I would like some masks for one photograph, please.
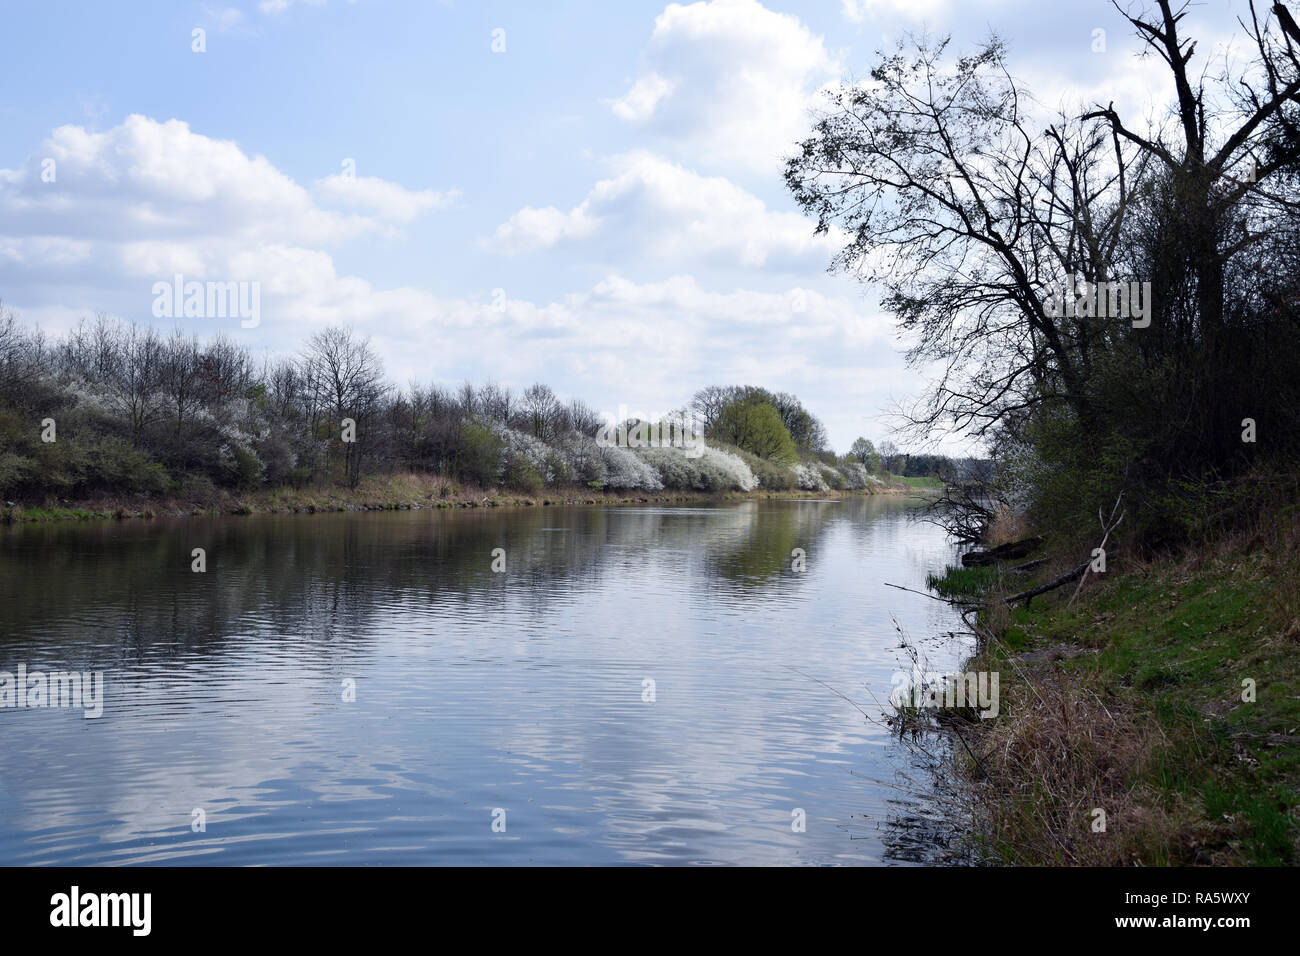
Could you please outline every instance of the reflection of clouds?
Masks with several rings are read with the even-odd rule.
[[[56,712],[0,714],[16,730],[0,783],[12,802],[0,826],[0,860],[19,862],[714,862],[875,861],[883,854],[879,836],[862,837],[862,820],[888,811],[879,785],[898,758],[887,737],[818,679],[875,713],[868,686],[884,701],[897,660],[891,615],[914,634],[933,626],[933,601],[898,601],[880,581],[916,586],[942,542],[938,530],[904,525],[897,502],[848,499],[841,503],[755,502],[717,508],[572,509],[463,514],[364,515],[168,526],[165,533],[35,535],[26,574],[47,555],[61,567],[67,599],[59,606],[24,597],[0,656],[46,662],[108,661],[106,716],[94,722]],[[717,566],[764,568],[792,534],[810,553],[807,573],[770,573],[761,589],[747,577],[721,578]],[[160,561],[187,552],[196,535],[210,544],[208,575],[159,573]],[[508,808],[510,832],[493,840],[489,814],[494,805]],[[492,575],[489,555],[493,546],[507,547],[509,574]],[[808,812],[808,834],[791,833],[789,813],[797,805]],[[191,810],[207,811],[207,833],[191,833]],[[341,702],[341,681],[357,680],[357,702]],[[656,680],[657,702],[640,700],[646,677]],[[23,553],[27,545],[9,536],[0,547]],[[83,549],[85,561],[67,558],[72,543]]]

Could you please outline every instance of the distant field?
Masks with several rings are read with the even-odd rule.
[[[889,477],[891,481],[901,483],[910,487],[931,488],[942,488],[942,483],[938,478],[932,477],[908,477],[891,474]]]

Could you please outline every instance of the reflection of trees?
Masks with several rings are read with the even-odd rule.
[[[759,586],[791,570],[792,550],[799,547],[807,553],[809,572],[815,568],[815,550],[818,540],[833,526],[847,527],[857,545],[864,547],[884,534],[902,540],[908,537],[908,530],[902,522],[876,522],[863,519],[887,510],[897,510],[908,505],[895,498],[884,496],[848,496],[836,501],[798,499],[762,503],[752,502],[735,510],[736,518],[732,532],[713,535],[704,550],[706,567],[720,579],[742,586]]]
[[[874,504],[867,498],[839,502],[753,502],[717,508],[576,508],[379,513],[22,526],[0,530],[0,594],[6,609],[0,635],[0,662],[14,655],[16,643],[39,640],[42,648],[58,647],[69,663],[209,652],[245,636],[311,642],[326,659],[363,648],[369,628],[394,609],[406,612],[415,627],[452,617],[462,624],[526,611],[524,619],[543,623],[561,611],[568,596],[591,590],[598,581],[623,580],[632,592],[650,569],[704,568],[706,580],[753,588],[788,572],[794,547],[814,555],[818,540],[836,520]],[[206,549],[207,572],[190,571],[192,549]],[[506,574],[491,572],[492,551],[506,549]]]
[[[113,523],[29,525],[0,530],[0,594],[6,608],[0,638],[0,661],[13,655],[16,643],[38,639],[46,650],[56,645],[69,663],[205,652],[247,635],[317,642],[326,658],[358,646],[377,617],[396,607],[471,620],[510,605],[540,621],[557,611],[556,595],[584,590],[600,578],[623,574],[632,587],[645,565],[692,561],[703,550],[705,564],[726,576],[778,572],[798,539],[811,540],[811,529],[827,517],[745,505],[738,508],[488,510],[259,517]],[[207,573],[190,571],[192,549],[206,549]],[[492,551],[506,549],[506,574],[491,572]]]
[[[431,607],[481,602],[483,590],[524,579],[542,589],[558,578],[594,573],[601,542],[601,511],[557,511],[358,514],[17,527],[0,534],[0,589],[6,609],[0,640],[0,659],[19,641],[34,638],[61,645],[71,660],[89,653],[102,662],[108,644],[122,657],[135,658],[149,648],[157,653],[201,651],[245,634],[319,640],[323,646],[348,644],[363,636],[373,615],[396,604]],[[508,576],[494,575],[490,567],[493,548],[506,548]],[[205,548],[208,570],[201,575],[190,570],[192,548]]]
[[[826,529],[831,521],[843,515],[843,503],[838,501],[793,501],[773,502],[760,507],[752,502],[742,507],[745,521],[731,534],[714,538],[704,552],[704,565],[714,575],[730,583],[746,587],[759,587],[774,578],[790,571],[793,549],[800,548],[812,554],[816,540]]]

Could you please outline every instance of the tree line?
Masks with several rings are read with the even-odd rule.
[[[204,341],[180,328],[169,333],[99,315],[55,340],[22,324],[12,311],[0,307],[0,492],[8,499],[80,498],[99,493],[203,496],[218,489],[301,488],[326,481],[354,487],[367,475],[407,471],[442,475],[470,486],[534,491],[549,487],[723,490],[868,488],[881,483],[885,462],[830,451],[823,424],[794,396],[753,386],[711,386],[701,389],[675,415],[693,415],[708,443],[697,457],[677,448],[620,448],[597,440],[606,419],[581,400],[562,400],[548,385],[537,383],[517,392],[497,384],[392,384],[369,341],[346,327],[328,327],[311,336],[299,355],[259,357],[221,334]]]

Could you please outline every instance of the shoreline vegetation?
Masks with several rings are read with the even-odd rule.
[[[831,450],[824,426],[795,396],[754,386],[706,386],[681,407],[664,413],[599,412],[579,400],[563,401],[547,386],[538,382],[517,393],[498,385],[390,384],[369,340],[344,327],[329,327],[309,338],[301,354],[255,359],[248,349],[219,335],[206,342],[178,329],[166,336],[151,328],[100,316],[52,342],[0,306],[0,517],[10,521],[59,517],[401,508],[405,506],[687,499],[724,494],[828,494],[928,482],[973,468],[973,461],[910,454],[859,437],[843,456]]]
[[[340,485],[297,489],[286,487],[239,493],[217,490],[201,499],[178,496],[103,495],[74,501],[49,501],[40,505],[0,502],[0,523],[9,524],[59,521],[239,516],[282,514],[315,514],[366,511],[429,510],[511,507],[599,506],[757,500],[834,500],[850,496],[896,495],[935,492],[938,480],[891,476],[867,488],[834,490],[768,489],[707,491],[686,489],[647,491],[618,489],[600,490],[578,486],[557,487],[534,493],[502,488],[485,489],[462,485],[441,476],[411,473],[363,478],[355,489]]]
[[[1293,506],[1270,512],[1251,527],[1177,552],[1127,561],[1083,582],[1009,604],[1006,597],[1050,582],[1068,571],[1068,562],[1050,556],[1022,574],[1014,566],[950,567],[929,580],[932,591],[963,606],[980,642],[966,670],[1000,673],[1001,711],[994,720],[945,720],[940,726],[962,737],[949,769],[976,853],[985,861],[1015,865],[1295,865],[1300,856],[1300,595],[1291,584],[1300,579],[1300,517]]]

